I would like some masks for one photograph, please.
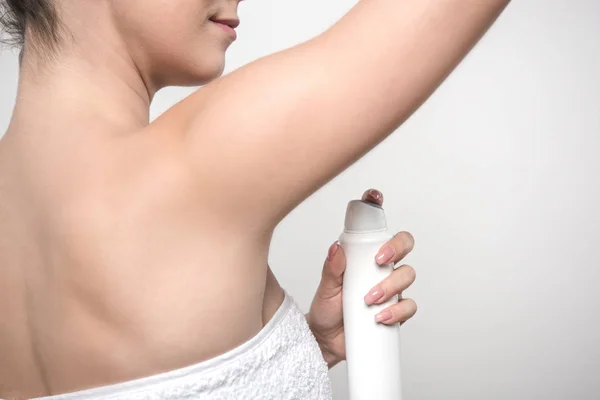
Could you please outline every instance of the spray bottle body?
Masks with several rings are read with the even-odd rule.
[[[382,281],[393,272],[394,264],[378,265],[375,260],[375,256],[380,248],[392,238],[385,224],[381,226],[372,226],[365,230],[349,230],[348,216],[353,217],[350,212],[350,207],[364,206],[350,203],[346,223],[346,228],[339,238],[346,257],[346,268],[343,279],[343,313],[345,330],[346,360],[350,400],[401,400],[400,343],[400,327],[398,323],[388,325],[374,321],[375,314],[398,302],[398,295],[380,304],[366,305],[364,298],[368,291]]]

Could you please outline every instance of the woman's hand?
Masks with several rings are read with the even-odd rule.
[[[342,302],[343,276],[346,266],[346,261],[343,249],[337,241],[330,248],[322,273],[322,278],[306,318],[309,325],[321,349],[325,360],[330,368],[342,360],[346,360]],[[366,304],[379,304],[388,300],[398,293],[399,302],[383,310],[375,316],[376,322],[388,324],[402,323],[411,318],[417,311],[417,304],[411,299],[402,299],[400,294],[415,281],[415,271],[410,265],[401,265],[391,274],[364,295]],[[413,248],[414,240],[411,234],[407,232],[399,232],[388,242],[382,246],[375,258],[378,264],[395,263],[403,259]],[[378,191],[373,189],[365,192],[362,199],[383,205],[383,195]]]

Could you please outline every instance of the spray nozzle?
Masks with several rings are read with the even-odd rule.
[[[377,204],[371,202],[360,200],[353,200],[348,203],[345,220],[345,231],[352,233],[364,233],[376,231],[382,231],[387,229],[387,225],[385,213],[382,207]]]

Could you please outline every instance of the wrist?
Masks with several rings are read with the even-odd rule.
[[[306,319],[309,327],[318,344],[322,354],[324,360],[327,364],[329,369],[335,366],[341,360],[331,352],[326,343],[316,330],[313,329],[310,318],[310,313],[304,315]]]
[[[320,342],[319,341],[319,346],[324,360],[327,364],[329,369],[333,368],[340,360],[332,354],[332,353],[322,346]]]

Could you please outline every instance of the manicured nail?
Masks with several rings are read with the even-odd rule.
[[[394,257],[395,253],[394,249],[390,246],[386,244],[380,251],[377,255],[376,260],[379,265],[384,264],[388,262]]]
[[[372,304],[376,302],[382,298],[384,293],[382,289],[378,287],[374,287],[365,297],[365,303],[368,305]]]
[[[381,199],[382,195],[379,191],[374,189],[370,189],[368,192],[371,197],[377,201]]]
[[[391,319],[392,315],[391,311],[387,310],[384,310],[377,314],[376,313],[375,320],[377,322],[384,322],[390,319]]]
[[[330,261],[332,260],[336,253],[339,246],[338,245],[338,241],[335,241],[330,247],[328,251],[328,253],[327,260]]]

